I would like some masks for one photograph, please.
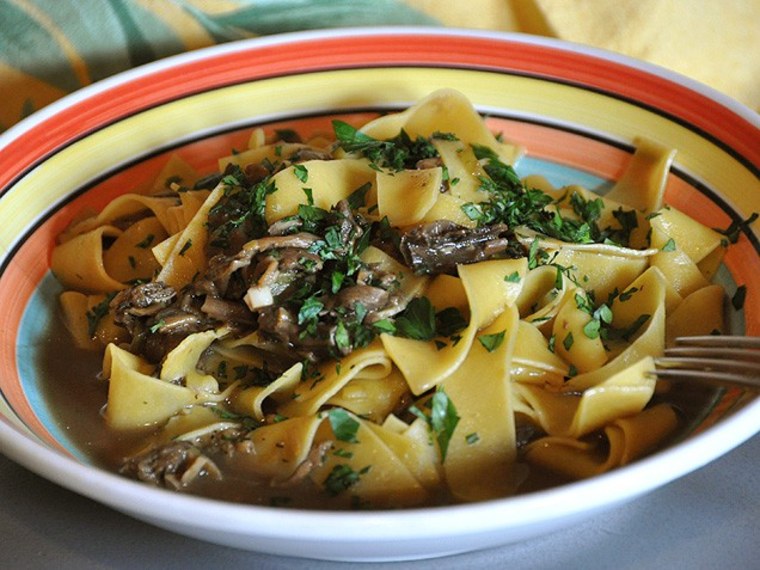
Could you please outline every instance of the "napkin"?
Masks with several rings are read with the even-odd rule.
[[[524,2],[514,1],[518,24],[523,31],[553,36],[614,51],[665,67],[697,80],[727,94],[756,110],[760,110],[760,0],[535,0]]]
[[[299,30],[349,26],[398,25],[443,26],[528,33],[560,38],[629,55],[676,71],[711,86],[758,111],[760,108],[760,0],[295,0],[0,0],[0,131],[68,93],[113,74],[166,56],[211,45],[267,34]]]

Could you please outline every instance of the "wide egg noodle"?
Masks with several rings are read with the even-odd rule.
[[[402,398],[408,391],[408,386],[402,374],[394,367],[390,373],[380,378],[371,377],[371,375],[354,377],[325,403],[329,406],[341,407],[372,422],[381,423],[393,410],[397,408]]]
[[[517,332],[512,356],[511,377],[513,381],[522,381],[531,383],[561,385],[564,377],[568,375],[569,369],[568,364],[553,351],[549,349],[548,340],[544,337],[539,328],[524,320],[520,320],[517,325]]]
[[[630,416],[640,413],[653,396],[656,381],[651,373],[654,369],[653,358],[647,357],[627,367],[579,395],[527,384],[514,385],[522,404],[520,411],[525,414],[548,435],[579,439],[602,427],[618,418]]]
[[[199,176],[196,170],[187,162],[174,152],[166,162],[147,190],[147,193],[151,195],[160,195],[172,190],[182,190],[182,193],[195,193],[186,191],[193,187]]]
[[[347,467],[360,476],[348,490],[351,495],[359,499],[359,504],[365,504],[374,508],[407,507],[422,504],[429,498],[428,492],[405,463],[377,434],[375,429],[368,427],[368,422],[356,416],[352,416],[358,424],[356,435],[356,442],[333,440],[333,450],[324,455],[324,460],[310,472],[310,477],[318,484],[324,486],[333,470]]]
[[[469,324],[460,334],[460,338],[457,342],[441,347],[434,342],[393,336],[386,334],[381,335],[382,342],[389,356],[404,375],[413,394],[419,395],[439,384],[459,367],[466,357],[477,332],[489,324],[508,306],[514,304],[520,292],[522,279],[527,270],[527,258],[511,260],[495,260],[482,262],[475,264],[458,266],[458,273],[468,301],[470,316]],[[504,278],[516,273],[522,278],[516,281],[509,281]]]
[[[119,219],[128,219],[144,213],[150,213],[158,219],[167,232],[171,234],[171,223],[168,211],[179,203],[179,199],[175,197],[165,197],[151,196],[135,193],[129,193],[113,198],[99,214],[84,219],[68,228],[59,237],[59,242],[64,243],[74,237],[101,227],[115,224]]]
[[[167,209],[166,213],[167,217],[168,230],[170,234],[176,234],[188,226],[195,215],[209,196],[210,192],[206,190],[199,190],[190,192],[180,192],[180,204]]]
[[[656,228],[652,228],[652,244],[658,246],[659,250],[653,257],[651,261],[651,266],[656,267],[663,273],[667,281],[678,293],[681,297],[685,297],[699,289],[705,287],[709,284],[697,265],[680,247],[674,240]]]
[[[236,470],[240,470],[256,478],[260,478],[274,485],[285,483],[294,476],[297,469],[306,462],[311,451],[321,441],[317,436],[320,427],[325,420],[320,415],[309,415],[287,419],[262,426],[252,431],[248,437],[252,443],[252,450],[247,453],[236,453],[230,460]]]
[[[128,336],[124,328],[115,324],[112,313],[108,313],[98,320],[93,335],[90,329],[91,325],[88,315],[93,313],[96,307],[106,301],[106,294],[89,295],[76,291],[69,290],[61,293],[59,299],[64,324],[78,347],[88,350],[101,350],[110,343],[128,342]]]
[[[232,407],[238,412],[253,417],[259,421],[265,420],[264,404],[267,398],[277,399],[281,402],[285,399],[290,398],[301,379],[303,368],[303,363],[297,363],[284,372],[275,380],[265,386],[250,386],[235,391],[231,394],[230,401]]]
[[[200,402],[199,394],[189,388],[163,381],[152,375],[153,370],[139,357],[130,353],[114,344],[107,346],[104,368],[109,380],[108,399],[105,417],[107,423],[111,428],[119,430],[135,429],[164,422],[184,408]]]
[[[443,468],[449,489],[457,499],[467,501],[485,500],[508,495],[515,491],[518,481],[512,476],[517,453],[515,424],[511,400],[512,393],[509,373],[513,348],[518,330],[518,314],[515,306],[506,309],[491,325],[479,332],[479,336],[495,334],[503,335],[502,343],[490,351],[478,342],[473,343],[466,358],[456,370],[444,380],[442,387],[456,408],[459,420],[448,446]]]
[[[606,199],[625,204],[647,215],[661,209],[663,205],[663,198],[671,165],[676,154],[676,150],[662,145],[644,137],[640,137],[635,140],[635,150],[632,158],[623,174],[615,183],[612,189],[605,195]]]
[[[523,285],[516,302],[521,318],[535,326],[543,332],[549,334],[554,319],[564,299],[565,295],[569,289],[569,280],[562,278],[558,281],[558,271],[557,267],[546,265],[540,265],[528,271],[522,280]]]
[[[481,177],[486,175],[480,162],[475,155],[473,150],[466,139],[453,141],[439,139],[435,139],[431,142],[438,152],[447,171],[449,186],[448,194],[455,197],[463,203],[484,201],[489,196],[484,192],[480,191]]]
[[[307,203],[306,189],[310,190],[314,206],[327,210],[348,197],[355,191],[366,184],[372,184],[372,190],[376,188],[376,172],[365,159],[344,159],[340,160],[310,160],[285,168],[273,176],[271,180],[277,190],[266,199],[265,217],[268,224],[298,213],[299,205]],[[376,203],[377,199],[373,190],[367,193],[367,207]],[[304,182],[297,172],[305,172],[306,179]],[[296,171],[296,165],[300,170]]]
[[[684,298],[698,290],[708,286],[723,258],[725,251],[725,236],[687,216],[672,207],[665,207],[652,218],[652,246],[658,249],[657,254],[651,259],[651,264],[660,268],[671,286]]]
[[[122,232],[116,227],[105,225],[75,236],[67,241],[54,247],[51,258],[51,271],[66,289],[73,289],[88,293],[106,293],[124,288],[124,284],[109,275],[104,265],[104,239],[118,237]]]
[[[432,491],[440,487],[443,475],[440,463],[440,455],[439,450],[430,436],[429,427],[426,421],[421,418],[417,418],[409,425],[390,413],[382,424],[376,424],[372,422],[365,422],[366,427],[372,429],[379,438],[399,457],[421,485]]]
[[[107,274],[114,279],[122,283],[127,283],[139,280],[145,281],[150,280],[160,267],[148,244],[164,240],[168,235],[159,220],[155,217],[148,217],[137,221],[125,229],[103,253],[103,265]]]
[[[605,301],[612,292],[621,290],[646,270],[649,264],[649,258],[642,256],[635,256],[619,255],[615,252],[603,252],[587,251],[571,248],[561,248],[554,259],[555,264],[569,268],[569,273],[588,291],[593,291],[597,299],[601,301]]]
[[[206,267],[205,247],[208,240],[208,233],[206,228],[209,212],[223,196],[227,187],[224,183],[220,183],[208,196],[201,207],[197,211],[190,222],[179,234],[165,260],[156,280],[174,288],[178,290],[191,282],[195,276],[202,274]]]
[[[231,166],[236,166],[244,170],[249,166],[263,164],[261,163],[276,164],[289,157],[297,151],[306,148],[306,144],[296,143],[279,142],[274,144],[260,145],[254,141],[255,145],[247,150],[219,158],[218,162],[219,172],[225,172]]]
[[[512,164],[521,156],[522,150],[515,145],[499,142],[466,97],[459,91],[452,89],[438,89],[402,112],[386,115],[369,122],[361,128],[362,132],[374,138],[384,140],[393,138],[403,129],[413,139],[419,136],[427,138],[436,133],[451,133],[457,138],[470,144],[486,146],[494,150],[505,163]]]
[[[698,264],[716,251],[724,253],[725,249],[723,246],[726,236],[702,224],[671,206],[658,210],[657,214],[651,218],[651,226],[673,239],[675,243],[694,263]]]
[[[698,289],[686,297],[669,315],[666,323],[667,345],[672,345],[677,337],[692,336],[706,335],[725,332],[726,326],[723,309],[726,298],[725,292],[722,286],[715,284]]]
[[[591,477],[628,464],[634,460],[649,452],[674,432],[679,422],[675,412],[668,404],[659,404],[636,415],[616,419],[604,428],[605,443],[594,438],[587,440],[555,436],[546,437],[530,443],[526,451],[526,459],[531,463],[573,479],[582,479]]]
[[[375,379],[382,378],[390,374],[392,369],[391,361],[378,340],[366,347],[356,350],[338,362],[328,361],[321,365],[313,377],[304,378],[294,390],[290,399],[279,408],[279,413],[287,417],[308,415],[316,413],[328,400],[334,396],[347,384],[354,378],[369,375]]]
[[[653,266],[646,271],[625,290],[630,296],[613,305],[613,326],[624,331],[633,326],[641,319],[647,319],[630,336],[630,340],[626,340],[623,350],[603,366],[597,369],[579,374],[568,380],[565,387],[569,391],[581,391],[594,386],[647,356],[657,357],[663,353],[665,340],[665,322],[666,310],[665,306],[666,288],[665,280],[661,272]]]
[[[221,402],[228,396],[234,385],[224,392],[219,392],[218,385],[213,376],[200,373],[197,369],[198,357],[218,335],[214,330],[188,336],[167,355],[157,378],[155,367],[138,356],[132,354],[114,344],[109,344],[104,357],[103,374],[109,381],[108,397],[105,417],[110,427],[121,430],[138,428],[162,423],[188,406],[200,404]]]
[[[436,202],[441,193],[442,171],[440,167],[415,170],[405,170],[393,173],[378,172],[376,176],[378,212],[381,218],[386,217],[392,226],[397,227],[411,226],[424,220],[426,215]]]
[[[184,338],[166,357],[161,366],[159,377],[163,381],[173,383],[182,383],[189,388],[201,392],[213,393],[218,392],[219,384],[213,375],[199,371],[197,365],[202,355],[222,333],[214,330],[210,330],[192,334]]]
[[[591,304],[586,292],[580,288],[574,288],[565,296],[553,323],[552,334],[556,340],[555,347],[557,354],[566,360],[580,372],[589,372],[600,368],[607,362],[608,354],[600,336],[591,337],[585,333],[585,328],[591,320],[591,315],[581,307]]]

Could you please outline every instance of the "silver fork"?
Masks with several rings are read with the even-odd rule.
[[[760,389],[760,337],[720,335],[707,335],[703,336],[677,337],[673,347],[665,349],[664,356],[655,359],[656,370],[655,375],[660,378],[706,381],[718,383],[739,385],[746,388]]]

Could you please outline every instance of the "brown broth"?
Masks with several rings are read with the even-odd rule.
[[[101,353],[75,348],[60,317],[56,315],[50,322],[44,345],[38,352],[37,365],[43,379],[44,396],[49,403],[53,418],[79,450],[96,465],[109,471],[117,471],[125,458],[139,449],[146,433],[122,433],[109,429],[101,413],[107,399],[108,383],[99,378],[102,359]],[[326,495],[307,479],[299,485],[290,487],[278,487],[250,478],[244,473],[235,473],[225,463],[225,458],[211,456],[224,473],[224,482],[219,482],[206,477],[200,478],[182,492],[228,501],[252,504],[319,509],[343,509],[358,508],[352,503],[349,492],[336,497]],[[669,401],[681,411],[686,426],[701,415],[720,394],[720,390],[702,385],[674,385],[670,391],[655,396],[656,401]],[[552,473],[531,466],[529,475],[518,493],[529,493],[563,484],[566,480]],[[431,506],[449,503],[450,499],[443,495],[431,498]],[[674,440],[685,435],[682,428]]]

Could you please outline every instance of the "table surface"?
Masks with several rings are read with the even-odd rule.
[[[364,566],[373,570],[434,568],[440,570],[465,568],[490,569],[636,569],[686,568],[695,569],[760,569],[760,436],[756,436],[738,448],[697,471],[643,497],[548,536],[489,550],[426,561],[366,564],[346,564],[260,554],[209,544],[150,526],[55,485],[0,456],[0,568],[14,570],[54,568],[58,570],[204,568],[255,568],[259,570],[294,568],[318,570]]]

